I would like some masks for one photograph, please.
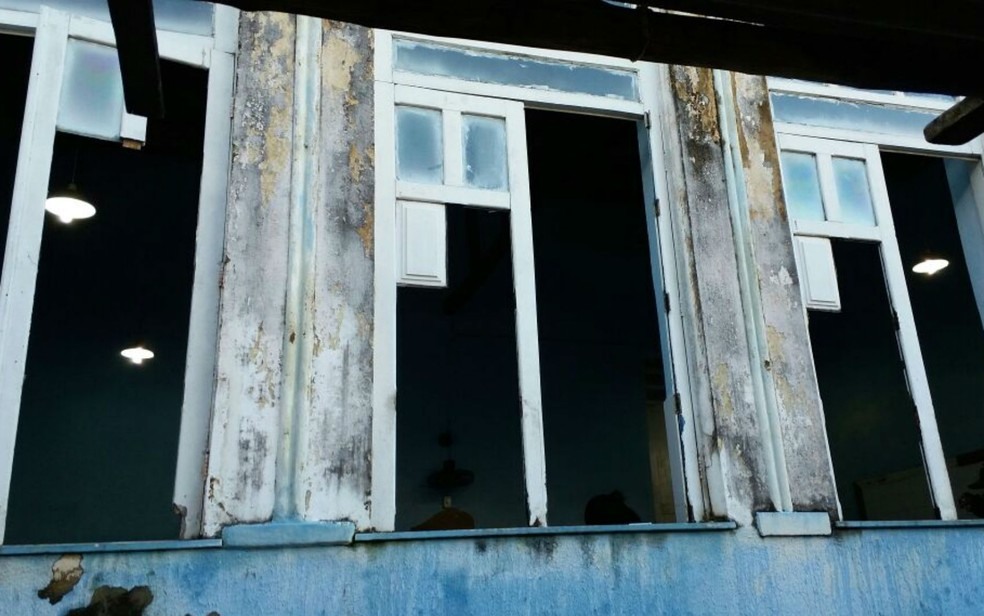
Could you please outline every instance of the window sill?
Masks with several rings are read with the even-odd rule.
[[[723,522],[640,524],[596,526],[568,526],[544,527],[488,529],[437,531],[384,532],[364,533],[357,533],[354,538],[355,543],[371,543],[405,541],[427,541],[449,539],[478,539],[504,537],[628,534],[707,532],[730,531],[739,528],[733,520]]]
[[[88,543],[44,544],[34,545],[0,545],[0,556],[37,555],[59,555],[69,553],[73,554],[163,551],[221,548],[223,542],[219,539],[203,539],[201,540],[176,540]]]
[[[926,528],[967,528],[984,527],[984,519],[979,520],[912,520],[890,521],[846,521],[834,522],[833,527],[838,530],[876,530],[883,529],[887,530],[898,529],[908,530]]]

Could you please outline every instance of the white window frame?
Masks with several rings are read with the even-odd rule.
[[[641,140],[644,198],[657,235],[651,239],[656,297],[677,297],[678,284],[669,207],[657,217],[656,200],[666,201],[662,160],[662,135],[655,124],[648,131],[650,111],[656,109],[657,77],[656,66],[583,54],[534,50],[518,47],[376,31],[375,133],[376,137],[375,306],[371,524],[378,531],[394,530],[396,511],[396,261],[396,227],[394,210],[397,200],[410,197],[396,180],[394,107],[411,85],[415,96],[476,96],[514,107],[522,119],[524,109],[552,109],[635,120],[643,134]],[[477,82],[394,71],[393,62],[393,36],[473,49],[587,64],[637,72],[640,101],[629,101],[608,97]],[[520,360],[520,386],[524,399],[529,391],[536,391],[536,404],[523,408],[524,463],[531,524],[546,524],[547,514],[545,462],[539,394],[539,366],[533,260],[524,128],[521,135],[509,134],[510,211],[514,260],[514,284],[517,290],[517,342]],[[666,312],[659,301],[657,311],[666,374],[667,406],[679,406],[666,414],[677,521],[702,520],[705,514],[704,490],[699,469],[696,426],[691,401],[681,310]],[[446,187],[439,187],[430,198],[444,203]],[[517,171],[515,162],[522,162],[522,171]]]
[[[113,28],[109,23],[43,7],[39,13],[0,10],[0,33],[36,36],[21,137],[0,288],[0,545],[3,541],[24,372],[44,218],[43,204],[47,195],[66,49],[69,38],[115,47]],[[192,298],[177,466],[175,476],[175,503],[184,513],[183,538],[198,537],[204,493],[204,467],[214,384],[220,272],[223,245],[230,148],[234,55],[237,47],[238,11],[216,4],[213,38],[162,31],[157,32],[160,58],[207,69],[209,73]]]

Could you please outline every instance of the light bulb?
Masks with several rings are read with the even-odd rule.
[[[62,222],[66,224],[78,219],[85,219],[94,216],[96,212],[95,207],[86,201],[77,197],[71,196],[55,196],[47,199],[45,203],[45,210],[53,214]]]
[[[912,267],[912,271],[916,273],[928,275],[933,275],[949,266],[949,261],[943,258],[927,257]]]
[[[155,356],[153,352],[141,346],[136,346],[125,349],[120,352],[120,355],[126,358],[134,364],[139,365],[145,361],[151,359]]]

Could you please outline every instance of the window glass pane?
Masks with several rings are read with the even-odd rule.
[[[424,183],[438,184],[443,183],[443,136],[442,113],[436,110],[405,106],[397,106],[396,113],[397,176],[401,180]]]
[[[783,151],[781,155],[781,163],[785,197],[790,219],[821,221],[825,220],[817,167],[816,158],[813,154]]]
[[[936,117],[935,113],[893,106],[843,101],[834,99],[818,98],[789,94],[773,93],[771,97],[774,118],[778,121],[849,130],[912,136],[923,140],[923,128]]]
[[[14,458],[6,534],[8,543],[41,543],[176,539],[180,523],[172,509],[174,478],[183,392],[194,264],[199,186],[201,173],[207,72],[194,68],[163,61],[162,74],[168,117],[148,122],[147,144],[141,151],[124,148],[117,143],[58,133],[54,145],[49,188],[56,191],[72,181],[96,210],[94,217],[64,223],[49,212],[45,215]],[[121,356],[121,350],[139,345],[154,351],[155,357],[137,366]]]
[[[111,47],[70,39],[67,46],[64,79],[59,106],[58,127],[64,131],[87,136],[113,140],[120,136],[120,124],[124,106],[122,81],[117,51]]]
[[[832,242],[842,305],[842,312],[809,311],[809,331],[839,498],[845,520],[903,520],[930,519],[935,517],[920,446],[921,442],[914,404],[909,393],[887,292],[878,244],[836,240]]]
[[[470,186],[485,189],[503,190],[508,189],[506,139],[506,128],[504,119],[464,115],[462,119],[463,123],[463,141],[465,176],[465,182]]]
[[[158,29],[209,36],[212,34],[212,23],[213,7],[211,3],[194,0],[154,0],[155,23]],[[39,13],[41,4],[78,15],[106,21],[110,21],[106,0],[0,0],[0,8]]]
[[[520,56],[491,53],[427,43],[421,43],[396,39],[394,65],[397,70],[464,80],[617,98],[627,100],[639,100],[635,72]]]
[[[857,224],[874,225],[874,218],[865,162],[861,160],[838,157],[833,157],[832,162],[839,201],[841,222]]]

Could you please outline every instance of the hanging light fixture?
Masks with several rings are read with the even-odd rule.
[[[949,266],[949,261],[933,253],[927,252],[922,254],[919,261],[912,267],[912,272],[931,276],[935,274]]]
[[[57,217],[61,222],[67,224],[77,220],[90,218],[95,215],[96,209],[80,192],[75,182],[79,152],[79,146],[76,147],[71,180],[66,188],[50,193],[45,203],[45,210]]]
[[[120,355],[127,359],[135,365],[141,365],[145,361],[152,359],[155,355],[154,352],[146,348],[141,344],[133,346],[120,351]]]
[[[51,193],[45,203],[45,210],[54,215],[62,222],[67,224],[79,219],[86,219],[95,215],[96,211],[95,207],[84,198],[73,181],[66,189]]]

